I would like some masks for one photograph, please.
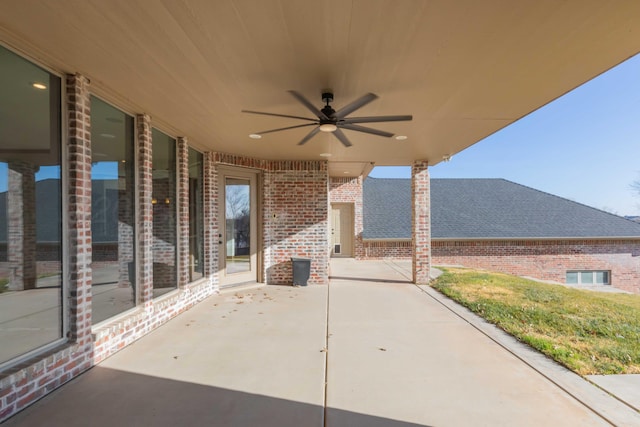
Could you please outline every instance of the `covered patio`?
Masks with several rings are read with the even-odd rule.
[[[231,425],[254,426],[337,426],[390,427],[484,425],[500,426],[581,425],[640,425],[639,413],[597,387],[558,366],[446,300],[428,288],[411,284],[408,262],[332,260],[330,285],[304,287],[264,286],[228,291],[212,296],[7,421],[6,426],[48,425],[85,426],[139,425],[174,426]]]
[[[0,5],[0,207],[0,266],[1,306],[13,306],[0,334],[0,421],[10,417],[97,364],[96,372],[124,372],[223,390],[232,417],[252,416],[260,410],[239,411],[234,390],[251,397],[267,395],[282,402],[303,402],[318,420],[358,414],[401,422],[428,422],[420,415],[382,407],[383,390],[376,391],[362,377],[361,401],[353,402],[344,382],[354,375],[351,343],[322,352],[364,325],[348,315],[370,316],[377,328],[358,336],[365,339],[385,330],[391,343],[368,342],[381,365],[406,367],[409,353],[414,368],[433,380],[433,401],[407,403],[406,409],[429,408],[446,389],[438,356],[465,361],[481,354],[467,354],[459,319],[427,315],[425,290],[412,285],[427,283],[431,271],[430,168],[640,52],[640,2],[534,1],[263,0],[82,1],[8,0]],[[374,166],[412,165],[412,262],[407,266],[371,276],[355,275],[329,259],[334,251],[331,189],[340,186],[347,194]],[[292,256],[312,259],[309,289],[290,289]],[[211,308],[208,324],[182,354],[171,354],[200,322],[174,326]],[[230,293],[209,304],[221,288],[247,283],[266,283],[262,296]],[[413,326],[421,321],[449,352],[410,346],[432,344],[402,333],[425,333]],[[130,395],[131,386],[109,396],[90,393],[100,402],[143,403]],[[302,372],[310,366],[314,380],[279,384],[291,370]],[[216,380],[235,370],[249,374],[219,384],[200,379],[205,366]],[[194,309],[163,329],[173,334],[156,343],[154,330],[190,308]],[[480,413],[491,406],[471,405],[489,394],[478,390],[462,402]],[[521,375],[516,367],[494,395],[508,400],[508,383]],[[142,360],[133,355],[148,342],[147,358],[170,356],[170,360]],[[354,240],[362,237],[354,214],[347,228]],[[567,409],[576,417],[594,418],[571,402]],[[241,351],[219,348],[218,332]],[[125,368],[128,353],[139,368],[159,368],[148,372]],[[288,349],[291,333],[310,343]],[[180,396],[176,389],[157,397],[175,402]],[[28,329],[16,328],[15,319],[33,319]],[[408,310],[384,306],[387,297]],[[385,370],[371,371],[367,378],[384,377]],[[69,413],[83,421],[81,406]],[[278,306],[282,299],[305,303]],[[407,376],[404,386],[421,388]],[[162,404],[151,411],[182,407]],[[537,417],[533,406],[521,412]],[[375,292],[392,286],[393,294]],[[131,352],[117,353],[133,343]]]

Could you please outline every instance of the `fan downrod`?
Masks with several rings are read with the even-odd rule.
[[[322,93],[322,99],[326,104],[326,106],[330,106],[328,105],[334,100],[334,96],[333,92],[329,89],[325,89]]]
[[[334,95],[330,89],[325,89],[322,93],[322,100],[327,104],[320,111],[330,120],[320,120],[321,124],[326,123],[334,123],[334,125],[336,121],[334,118],[335,111],[330,105],[334,98]]]

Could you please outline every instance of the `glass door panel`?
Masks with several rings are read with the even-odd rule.
[[[251,265],[250,254],[251,250],[250,239],[251,234],[250,219],[251,206],[250,199],[250,180],[227,177],[225,184],[225,202],[226,206],[225,210],[226,226],[225,234],[226,238],[226,273],[231,274],[251,271]]]
[[[223,168],[220,172],[219,181],[222,185],[223,194],[220,200],[220,218],[225,220],[221,226],[221,232],[219,249],[220,253],[220,282],[222,286],[226,286],[256,281],[257,277],[257,246],[256,231],[257,223],[256,182],[256,173],[249,171]]]

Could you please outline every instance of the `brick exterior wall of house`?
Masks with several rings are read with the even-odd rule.
[[[477,268],[538,279],[564,283],[567,270],[605,270],[611,272],[611,285],[617,288],[640,294],[640,240],[507,240],[499,241],[477,240],[473,241],[431,240],[431,261],[433,266],[457,265],[472,268]],[[364,240],[364,259],[412,259],[412,246],[410,241],[403,240],[391,241]]]
[[[154,269],[154,242],[153,219],[154,211],[152,201],[153,182],[152,173],[152,143],[151,120],[148,115],[138,115],[137,121],[139,196],[137,225],[139,242],[138,247],[138,310],[116,320],[93,328],[95,344],[93,363],[98,363],[193,306],[207,297],[216,293],[218,289],[216,270],[210,267],[214,253],[205,254],[205,266],[209,265],[203,279],[192,283],[186,283],[188,275],[188,263],[179,262],[179,271],[180,285],[177,290],[165,295],[159,299],[153,299],[154,283],[156,279]],[[188,221],[185,226],[184,213],[188,214],[188,152],[184,138],[178,138],[178,162],[177,179],[179,223],[180,230],[186,230],[186,236],[177,237],[180,247],[188,246]],[[204,204],[204,216],[211,215],[210,207],[217,205],[216,194],[211,187],[212,182],[205,179]],[[212,236],[205,233],[204,239],[206,248],[217,250],[217,245],[210,244]],[[204,155],[205,171],[211,171],[210,153]],[[171,262],[175,263],[175,247],[170,250]],[[173,283],[177,280],[171,272]]]
[[[205,234],[205,246],[210,252],[204,257],[208,275],[204,279],[184,285],[186,264],[180,263],[181,287],[160,299],[153,299],[153,265],[152,236],[153,213],[151,201],[151,118],[141,114],[137,117],[139,199],[137,229],[139,242],[137,262],[138,309],[111,322],[107,321],[94,328],[91,323],[92,279],[91,198],[91,149],[89,80],[80,75],[71,75],[67,78],[68,144],[68,190],[69,278],[66,298],[69,305],[67,342],[44,353],[38,354],[0,373],[0,422],[41,398],[45,395],[209,296],[217,292],[217,254],[217,244],[212,244],[213,236],[217,231],[216,210],[216,176],[205,177],[204,208],[209,232]],[[185,230],[184,205],[188,203],[187,185],[188,177],[187,159],[188,151],[180,148],[178,186],[180,194],[181,229]],[[211,153],[205,153],[205,171],[214,171]]]
[[[213,161],[217,164],[249,168],[261,172],[262,190],[262,251],[265,279],[268,284],[292,284],[292,272],[291,257],[311,258],[311,274],[308,284],[328,284],[329,247],[328,242],[329,177],[326,161],[270,161],[223,153],[215,153]]]
[[[617,288],[640,294],[640,239],[636,240],[564,240],[464,241],[432,241],[433,265],[460,265],[473,268],[479,268],[521,276],[564,283],[566,270],[611,270],[611,285]]]
[[[186,140],[178,138],[178,226],[182,234],[177,240],[179,285],[177,289],[154,299],[153,243],[152,118],[145,114],[136,115],[136,197],[135,226],[118,232],[119,243],[129,242],[132,249],[125,257],[120,253],[121,276],[129,280],[129,263],[135,260],[136,307],[113,318],[92,326],[92,264],[91,197],[92,191],[91,168],[91,105],[89,79],[80,75],[69,75],[67,79],[67,116],[63,125],[67,130],[67,185],[65,190],[67,211],[67,225],[65,291],[64,299],[67,305],[65,338],[58,347],[41,351],[28,360],[24,360],[0,371],[0,422],[18,412],[50,392],[214,293],[218,291],[218,242],[219,222],[217,165],[224,164],[251,168],[260,171],[262,214],[262,255],[266,282],[274,284],[292,284],[291,256],[312,258],[310,284],[328,284],[329,245],[328,240],[329,181],[327,161],[269,161],[218,153],[204,153],[204,180],[203,184],[205,232],[204,278],[187,284],[188,217],[188,152]],[[97,263],[106,261],[104,253],[112,250],[104,245],[96,245]]]
[[[411,240],[401,240],[397,241],[391,240],[365,240],[363,243],[363,255],[362,259],[372,260],[381,259],[412,259],[413,253],[413,246]]]
[[[329,205],[328,196],[329,182],[327,161],[273,161],[264,175],[264,262],[267,284],[292,284],[292,274],[291,257],[311,258],[311,274],[308,284],[328,285],[329,250],[328,219]]]
[[[91,173],[90,101],[89,92],[89,79],[80,75],[69,75],[66,79],[67,94],[68,146],[68,178],[69,185],[68,196],[68,252],[70,261],[68,287],[66,296],[69,306],[69,326],[67,343],[2,372],[0,376],[0,422],[91,367],[93,363],[93,346],[91,330]]]
[[[354,236],[353,240],[354,244],[354,257],[357,259],[362,259],[366,257],[363,244],[363,239],[362,235],[363,231],[363,177],[331,177],[329,195],[330,203],[349,203],[354,205]]]

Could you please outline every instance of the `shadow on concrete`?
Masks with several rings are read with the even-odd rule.
[[[412,284],[413,282],[409,280],[395,280],[391,279],[373,278],[354,277],[338,276],[329,276],[329,280],[335,280],[356,281],[384,283],[393,283],[408,284]]]
[[[181,426],[312,427],[333,426],[374,427],[378,426],[395,427],[423,427],[422,425],[329,408],[327,412],[327,423],[324,425],[324,410],[322,406],[211,386],[137,374],[108,368],[95,367],[6,421],[3,426],[30,426],[39,425],[72,427],[90,425],[94,427],[119,426]]]
[[[327,421],[325,425],[328,427],[407,427],[432,427],[424,424],[418,424],[379,417],[366,415],[332,408],[327,408],[326,417]]]

